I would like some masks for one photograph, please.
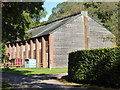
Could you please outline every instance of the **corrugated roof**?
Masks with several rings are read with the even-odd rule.
[[[66,18],[67,19],[63,19],[49,24],[45,25],[35,28],[32,29],[27,32],[28,33],[32,33],[33,37],[32,35],[32,38],[39,37],[40,36],[49,34],[54,30],[65,23],[68,19]]]
[[[39,37],[45,35],[47,35],[55,31],[56,29],[57,28],[66,23],[70,21],[70,22],[76,18],[82,15],[80,13],[76,13],[76,14],[71,15],[58,19],[44,24],[34,27],[26,32],[27,33],[32,33],[32,37],[31,38]],[[88,17],[90,17],[98,23],[101,24],[99,22],[94,19],[90,16]],[[19,41],[20,41],[20,39],[16,40]],[[103,26],[105,28],[102,24],[101,26]]]
[[[33,38],[41,36],[50,34],[52,32],[57,28],[64,24],[68,21],[74,18],[72,17],[75,16],[80,15],[80,13],[76,13],[78,14],[74,14],[66,17],[61,18],[57,20],[55,20],[51,22],[38,26],[33,28],[26,32],[27,33],[32,33],[32,37],[30,38]]]
[[[39,37],[41,36],[50,34],[52,32],[57,28],[64,24],[68,21],[72,19],[76,18],[76,16],[82,15],[79,13],[75,13],[77,14],[73,14],[59,19],[46,23],[32,28],[25,33],[31,33],[32,35],[31,39],[32,38]],[[18,37],[17,40],[14,42],[18,42],[21,41]],[[7,43],[12,43],[8,41]]]

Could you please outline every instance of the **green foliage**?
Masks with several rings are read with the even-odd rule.
[[[4,7],[2,7],[2,41],[1,45],[2,59],[4,62],[5,58],[5,43],[9,41],[11,42],[15,42],[15,41],[20,39],[23,43],[24,42],[29,39],[32,35],[30,34],[26,34],[25,32],[30,29],[30,28],[35,26],[39,24],[41,24],[40,21],[40,19],[46,16],[46,12],[42,6],[43,4],[43,2],[21,2],[23,3],[19,2],[6,2]]]
[[[5,82],[0,83],[2,84],[2,89],[0,90],[14,90],[14,88],[9,84]]]
[[[69,15],[80,12],[81,11],[83,7],[82,4],[73,2],[65,2],[58,4],[54,9],[53,7],[52,14],[50,16],[48,21],[51,21],[56,19],[61,18],[65,16]]]
[[[2,59],[2,63],[6,58],[5,55],[6,57],[5,49],[6,51],[5,45],[6,44],[1,42],[0,45],[0,58]]]
[[[50,16],[48,21],[50,21],[66,16],[77,13],[80,13],[82,11],[88,11],[89,15],[91,16],[100,22],[101,22],[102,26],[103,25],[115,35],[117,39],[117,45],[120,45],[120,31],[118,25],[118,20],[120,17],[119,10],[120,4],[116,2],[117,3],[113,2],[91,2],[87,3],[75,2],[65,2],[58,4],[54,9],[53,7],[52,14]]]
[[[2,39],[3,37],[3,42],[9,42],[7,41],[13,42],[19,38],[20,39],[23,41],[29,39],[31,35],[29,34],[24,33],[31,27],[33,26],[31,24],[38,22],[39,22],[40,19],[46,15],[46,13],[43,8],[43,6],[42,8],[43,2],[21,2],[23,3],[19,2],[6,2],[4,7],[2,7],[2,32],[3,30],[2,34],[3,36]]]
[[[120,65],[120,47],[117,47],[113,48],[108,48],[98,49],[88,50],[84,50],[73,52],[72,51],[69,55],[69,64],[68,69],[69,77],[72,79],[70,80],[77,81],[81,81],[89,83],[95,83],[108,86],[115,87],[120,87],[120,67],[119,69]]]
[[[47,23],[47,21],[43,21],[41,22],[37,22],[30,24],[30,28],[33,28],[40,25]]]

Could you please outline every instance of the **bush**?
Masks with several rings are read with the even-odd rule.
[[[72,81],[78,81],[90,83],[95,83],[107,86],[116,87],[120,87],[120,47],[117,47],[113,48],[106,48],[98,49],[88,50],[84,50],[72,52],[69,54],[68,71],[69,77],[70,77]]]

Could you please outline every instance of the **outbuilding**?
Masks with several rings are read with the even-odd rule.
[[[69,52],[77,50],[90,49],[106,47],[114,47],[116,46],[115,37],[113,34],[97,21],[92,18],[93,17],[88,16],[87,12],[86,11],[82,11],[80,15],[80,13],[64,17],[60,19],[44,24],[33,28],[26,32],[27,33],[32,33],[32,36],[25,44],[21,43],[21,41],[13,43],[9,43],[6,45],[7,49],[6,48],[6,53],[10,53],[10,59],[15,58],[20,58],[24,61],[24,60],[25,58],[36,59],[36,66],[37,68],[41,67],[46,68],[59,68],[68,67],[68,56]],[[23,66],[24,64],[25,63],[23,61]]]

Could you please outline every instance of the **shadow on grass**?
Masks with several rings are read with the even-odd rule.
[[[90,83],[82,81],[70,80],[72,79],[68,76],[70,75],[65,75],[67,76],[63,76],[61,79],[62,82],[69,83],[74,83],[79,86],[82,87],[89,88],[87,89],[94,90],[119,90],[120,88],[119,87],[107,86],[102,84],[94,83],[96,82],[92,83],[94,82]]]
[[[26,75],[26,73],[31,73],[33,71],[23,70],[19,70],[7,68],[3,68],[2,71],[4,73],[17,74],[22,75]]]
[[[2,89],[0,90],[14,90],[12,86],[9,84],[5,82],[2,82]]]

